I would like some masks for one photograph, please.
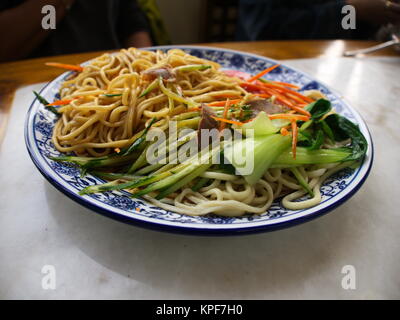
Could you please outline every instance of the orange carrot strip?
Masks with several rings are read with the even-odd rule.
[[[310,117],[302,115],[294,114],[271,114],[273,115],[269,115],[269,117],[271,120],[276,119],[283,119],[301,121],[307,121],[311,118]]]
[[[298,137],[298,129],[297,124],[295,120],[292,120],[291,124],[292,128],[292,148],[293,158],[296,159],[296,149]]]
[[[292,99],[296,100],[296,102],[300,103],[304,103],[308,104],[314,101],[308,97],[307,97],[296,91],[286,91],[286,94],[290,96]]]
[[[306,110],[300,107],[296,106],[291,106],[290,108],[297,112],[306,116],[311,117],[311,114]]]
[[[221,118],[213,116],[210,116],[214,119],[218,121],[219,121],[231,124],[235,124],[240,126],[244,124],[244,123],[237,121]]]
[[[247,81],[251,83],[252,82],[258,79],[271,71],[280,66],[280,64],[277,64],[262,71],[256,75],[247,80]]]
[[[60,63],[52,62],[48,62],[44,64],[48,66],[55,67],[70,70],[74,71],[81,72],[83,71],[83,67],[82,67],[78,65],[73,65]]]
[[[277,100],[281,102],[285,105],[289,107],[295,106],[294,105],[294,103],[288,99],[286,97],[276,90],[272,89],[269,89],[268,92],[269,93],[275,96]]]
[[[308,111],[302,108],[297,106],[286,98],[285,96],[276,91],[272,89],[269,91],[274,94],[276,97],[276,99],[293,110],[294,110],[299,113],[310,117],[311,115]]]
[[[241,87],[247,90],[262,92],[264,92],[265,93],[266,91],[264,87],[260,85],[253,84],[246,82],[244,82],[240,84]]]
[[[240,96],[236,94],[220,94],[213,97],[220,98],[233,98],[231,99],[237,98]]]
[[[67,105],[71,103],[72,101],[78,99],[76,98],[72,99],[64,100],[58,100],[51,103],[46,106],[54,106]]]
[[[225,106],[226,102],[227,101],[214,101],[216,102],[209,103],[208,106]],[[236,99],[232,100],[229,100],[229,105],[232,105],[240,102],[243,99]]]
[[[229,107],[230,103],[229,105],[229,99],[227,99],[225,105],[222,118],[225,119],[227,118]],[[225,127],[226,122],[225,124],[225,122],[221,121],[219,129],[219,131],[222,131]]]
[[[283,94],[287,97],[291,99],[297,103],[298,104],[304,104],[305,102],[304,100],[296,95],[293,94],[289,92],[284,92]],[[278,88],[277,90],[279,90]]]
[[[270,98],[271,96],[271,95],[267,93],[263,93],[261,94],[254,94],[252,95],[264,98]]]
[[[290,107],[294,106],[294,102],[293,102],[287,98],[278,91],[274,89],[268,88],[264,89],[271,95],[275,96],[276,98],[276,100],[280,101],[280,102],[289,107]]]
[[[292,88],[297,90],[301,88],[299,86],[284,82],[274,81],[273,82],[273,83],[284,86]]]
[[[120,153],[121,152],[120,148],[116,148],[113,150],[117,153]]]
[[[201,111],[203,109],[200,107],[194,107],[187,109],[187,112]]]
[[[300,98],[306,102],[310,103],[314,101],[313,100],[305,96],[298,92],[291,89],[287,88],[277,85],[270,83],[263,83],[262,86],[267,87],[278,89],[282,90],[283,91],[291,93],[293,95],[295,95]]]

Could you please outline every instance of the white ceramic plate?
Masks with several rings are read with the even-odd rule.
[[[78,192],[87,186],[105,182],[91,174],[81,178],[79,169],[63,163],[51,161],[48,156],[60,156],[51,141],[52,130],[56,120],[54,115],[43,107],[37,99],[33,100],[28,113],[25,125],[25,137],[27,149],[34,163],[45,178],[66,195],[81,204],[97,212],[121,221],[158,230],[190,234],[219,235],[239,234],[274,230],[298,224],[325,214],[349,199],[361,186],[366,179],[372,166],[373,156],[373,145],[367,126],[359,114],[333,91],[308,75],[285,65],[282,65],[268,74],[269,79],[297,84],[303,90],[316,89],[321,91],[329,98],[337,112],[359,125],[361,131],[369,143],[367,154],[361,166],[355,170],[345,169],[328,179],[321,189],[323,197],[322,203],[309,209],[292,211],[282,207],[279,200],[275,201],[268,211],[260,215],[249,215],[237,218],[228,218],[211,215],[197,217],[193,217],[172,212],[159,208],[140,199],[132,199],[127,192],[109,192],[98,194],[80,196]],[[255,74],[278,62],[264,57],[242,52],[208,47],[182,46],[149,47],[147,50],[179,48],[193,55],[218,62],[224,69],[232,69]],[[65,73],[48,84],[40,93],[49,101],[53,101],[57,98],[60,85],[70,73]]]

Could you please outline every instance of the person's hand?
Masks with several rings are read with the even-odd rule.
[[[358,19],[379,25],[390,23],[396,24],[400,24],[400,4],[399,0],[347,0],[347,4],[354,6],[356,9],[356,14]]]

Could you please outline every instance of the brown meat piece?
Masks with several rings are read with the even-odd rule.
[[[281,105],[275,104],[268,100],[264,99],[256,99],[258,100],[253,100],[246,103],[251,106],[251,110],[253,111],[253,117],[254,117],[259,113],[263,111],[267,114],[274,114],[283,113],[289,110],[287,107]]]
[[[143,79],[148,81],[152,81],[157,78],[160,77],[164,80],[169,81],[175,81],[176,79],[175,75],[173,71],[170,67],[167,66],[154,69],[148,69],[143,72],[142,71]]]
[[[218,129],[219,125],[218,121],[212,117],[216,115],[215,114],[212,108],[208,107],[206,104],[202,104],[201,107],[201,119],[199,123],[198,132],[198,140],[199,150],[201,147],[201,130],[204,129],[210,130],[213,129]],[[205,145],[207,143],[203,142],[204,146]]]

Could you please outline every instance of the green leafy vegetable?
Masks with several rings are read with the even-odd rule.
[[[200,178],[194,185],[193,184],[192,191],[196,192],[198,191],[207,184],[210,179],[208,178]]]
[[[35,91],[33,91],[34,94],[40,103],[47,109],[57,116],[60,116],[60,114],[57,109],[57,108],[53,106],[49,106],[50,103],[43,97],[38,93]]]
[[[165,172],[173,173],[166,178],[154,183],[150,185],[146,188],[142,190],[135,193],[132,197],[137,197],[142,196],[149,193],[153,191],[161,190],[161,192],[156,199],[160,199],[175,191],[176,186],[182,186],[200,175],[209,168],[212,164],[211,158],[219,151],[219,148],[216,148],[206,153],[197,161],[195,160],[199,155],[194,156],[191,160],[187,160],[187,161]],[[186,177],[189,175],[190,176],[190,180]],[[186,182],[182,185],[182,181]]]
[[[290,169],[293,174],[298,181],[299,183],[308,194],[312,197],[314,196],[314,194],[312,190],[304,178],[301,174],[299,170],[295,167],[290,168]]]
[[[199,166],[190,173],[175,183],[172,184],[168,187],[162,190],[156,197],[156,199],[162,199],[179,189],[206,171],[212,164],[208,164],[204,164]]]
[[[113,180],[122,179],[130,181],[140,178],[139,176],[123,173],[104,172],[100,171],[91,171],[91,173],[99,177],[106,179]]]
[[[300,131],[299,134],[300,138],[298,144],[298,146],[302,146],[310,150],[315,150],[320,148],[324,142],[325,135],[323,130],[318,127],[314,130],[313,130],[312,134],[306,131]]]
[[[310,164],[326,164],[331,163],[342,162],[346,161],[351,156],[352,152],[350,148],[323,149],[315,150],[310,150],[306,148],[302,147],[297,147],[296,153],[296,157],[294,160],[293,155],[291,150],[286,150],[280,154],[277,158],[273,163],[273,166],[276,167],[296,166],[300,166]]]
[[[201,64],[203,65],[199,65],[193,64],[195,65],[186,65],[177,67],[172,70],[177,71],[182,71],[186,72],[191,71],[197,71],[195,70],[201,71],[206,70],[212,67],[210,66],[212,65],[207,65]]]
[[[104,94],[104,96],[109,97],[115,97],[122,96],[122,94]]]
[[[80,166],[82,169],[87,170],[91,168],[101,167],[116,166],[129,162],[136,158],[138,154],[131,154],[128,156],[119,156],[113,153],[113,155],[102,157],[95,158],[89,157],[66,156],[54,157],[49,157],[51,160],[61,162],[68,162]]]
[[[130,154],[134,151],[138,149],[146,140],[146,137],[147,133],[156,120],[156,118],[153,118],[149,124],[143,131],[142,135],[137,139],[133,142],[131,146],[127,148],[125,148],[120,152],[121,156],[125,156]]]
[[[224,157],[236,168],[237,172],[244,176],[245,180],[252,185],[258,182],[259,180],[266,171],[279,156],[282,152],[290,146],[291,140],[291,136],[283,136],[279,134],[274,134],[266,136],[259,136],[252,138],[248,138],[241,140],[236,140],[226,146],[224,150]],[[252,174],[243,174],[251,167],[253,167]],[[239,154],[239,157],[246,155],[244,162],[242,163],[241,159],[237,159]],[[250,159],[246,156],[253,153],[255,159]],[[249,161],[255,161],[252,165]]]
[[[118,180],[103,184],[99,185],[90,186],[85,188],[78,193],[81,195],[90,194],[100,192],[115,190],[130,189],[150,184],[165,178],[170,174],[166,172],[156,176],[141,177],[137,179],[123,183],[118,183]]]
[[[260,136],[269,135],[275,133],[279,131],[279,128],[275,126],[264,111],[262,111],[250,122],[244,124],[240,126],[236,125],[233,125],[233,128],[238,129],[242,129],[245,136],[248,135],[247,130],[254,130],[254,136]]]
[[[332,108],[331,103],[330,101],[324,99],[320,99],[305,107],[305,110],[309,111],[311,114],[311,119],[315,121],[319,120],[325,115],[329,112],[330,112]]]
[[[320,124],[322,129],[328,138],[333,141],[335,140],[334,135],[331,129],[328,124],[324,121],[326,120],[322,120],[318,123]]]
[[[350,149],[352,150],[352,154],[346,159],[347,161],[354,160],[358,160],[364,157],[367,150],[368,144],[364,136],[360,131],[358,126],[346,118],[338,114],[332,114],[325,118],[324,120],[331,130],[335,141],[342,141],[350,138],[351,142]]]
[[[155,89],[158,85],[158,80],[157,78],[151,83],[150,83],[148,87],[140,94],[138,98],[140,98],[147,95],[149,93]]]

